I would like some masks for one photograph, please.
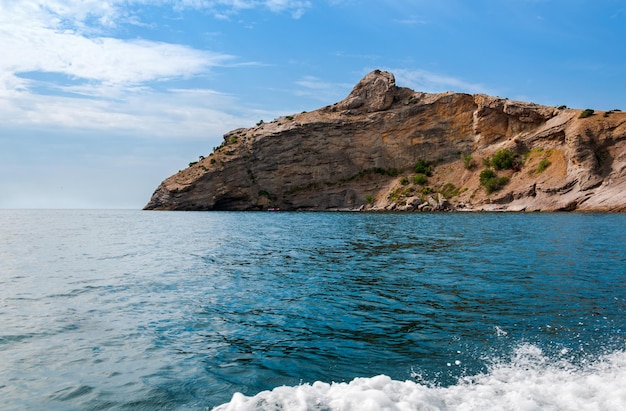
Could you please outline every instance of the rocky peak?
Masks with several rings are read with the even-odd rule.
[[[386,71],[374,70],[361,79],[356,85],[348,96],[336,105],[341,110],[349,110],[354,113],[368,113],[386,110],[391,107],[394,101],[394,97],[398,88],[396,87],[395,78],[392,73]]]
[[[428,211],[449,209],[464,210],[555,210],[626,211],[626,113],[614,110],[582,116],[582,110],[551,107],[488,96],[453,93],[427,94],[396,86],[394,76],[388,72],[377,70],[366,75],[344,100],[322,109],[285,116],[250,128],[231,131],[224,136],[224,142],[210,154],[165,180],[157,189],[146,208],[177,210],[367,210]],[[508,159],[506,165],[497,159]]]

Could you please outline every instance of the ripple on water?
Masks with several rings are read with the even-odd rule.
[[[267,410],[276,404],[296,404],[297,397],[313,402],[314,392],[322,396],[317,409],[333,409],[344,395],[375,401],[396,392],[408,393],[390,400],[395,407],[403,397],[415,406],[423,395],[435,409],[469,396],[479,405],[482,393],[502,392],[484,407],[506,404],[514,393],[543,389],[538,381],[565,376],[566,386],[553,386],[571,394],[595,376],[601,380],[619,372],[619,360],[605,376],[598,366],[624,351],[626,244],[624,215],[464,215],[244,213],[163,213],[76,211],[0,211],[0,322],[1,401],[12,409],[199,409],[229,402],[236,409],[263,401]],[[626,404],[620,393],[608,400],[600,389],[589,395],[603,405]],[[519,392],[516,373],[538,384]],[[554,404],[547,393],[537,404]],[[541,361],[523,367],[528,356]],[[365,403],[354,402],[346,409],[357,409]],[[368,386],[377,397],[363,396]],[[521,347],[535,347],[522,356]],[[252,397],[264,390],[275,393]]]

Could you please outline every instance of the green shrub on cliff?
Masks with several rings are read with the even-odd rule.
[[[426,175],[421,173],[420,174],[416,174],[412,179],[413,183],[419,185],[423,185],[427,184],[428,180]]]
[[[498,170],[509,169],[513,169],[520,166],[520,160],[518,155],[512,151],[508,149],[501,149],[496,152],[493,156],[488,156],[483,158],[482,162],[485,167],[492,167]]]
[[[423,174],[427,176],[432,176],[432,163],[429,162],[421,159],[419,160],[418,160],[414,168],[415,173],[419,174]]]
[[[503,176],[498,176],[496,172],[492,169],[489,168],[484,170],[480,173],[479,178],[480,183],[486,190],[487,194],[491,194],[492,192],[497,191],[501,188],[508,183],[508,178]]]
[[[497,170],[508,169],[512,169],[516,165],[517,161],[515,153],[508,149],[503,149],[496,152],[491,158],[491,165]]]
[[[551,162],[546,157],[539,162],[536,172],[537,174],[541,173],[547,169],[551,164]]]
[[[405,187],[398,187],[391,192],[388,196],[387,199],[398,204],[403,205],[402,203],[406,204],[406,198],[410,196],[415,192],[414,188],[410,186],[409,187],[403,186]]]
[[[584,112],[583,110],[579,116],[581,119],[589,117],[593,115],[594,114],[594,110],[592,109],[585,109]]]
[[[460,191],[460,189],[453,184],[451,183],[446,183],[440,190],[440,192],[444,197],[448,199],[459,195]]]

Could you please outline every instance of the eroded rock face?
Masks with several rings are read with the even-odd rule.
[[[375,70],[364,77],[354,88],[347,98],[337,104],[340,110],[351,110],[353,114],[360,113],[370,113],[390,109],[399,90],[395,84],[395,78],[391,73]]]
[[[620,112],[598,113],[591,117],[579,119],[580,110],[560,109],[482,95],[452,93],[428,94],[397,87],[392,73],[377,70],[364,77],[343,101],[315,111],[287,116],[251,128],[234,130],[225,135],[223,144],[209,156],[162,182],[145,209],[188,210],[262,210],[270,208],[285,210],[401,210],[407,211],[458,210],[577,210],[626,211],[626,115]],[[508,150],[516,155],[516,165],[511,169],[498,171],[499,176],[508,178],[508,184],[489,194],[479,181],[484,160],[500,150]],[[430,176],[418,177],[415,166],[420,161],[430,164]]]

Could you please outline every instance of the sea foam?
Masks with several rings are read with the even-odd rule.
[[[616,351],[591,361],[584,361],[576,366],[564,358],[550,359],[536,346],[528,344],[518,347],[509,361],[494,362],[487,373],[462,377],[456,384],[448,387],[429,386],[412,381],[396,381],[382,374],[371,378],[357,378],[348,383],[330,383],[318,382],[291,387],[283,386],[248,397],[237,392],[229,403],[216,407],[215,411],[287,410],[292,411],[318,410],[335,411],[365,411],[384,410],[395,411],[424,410],[456,410],[460,411],[479,410],[538,410],[626,410],[626,351]]]

